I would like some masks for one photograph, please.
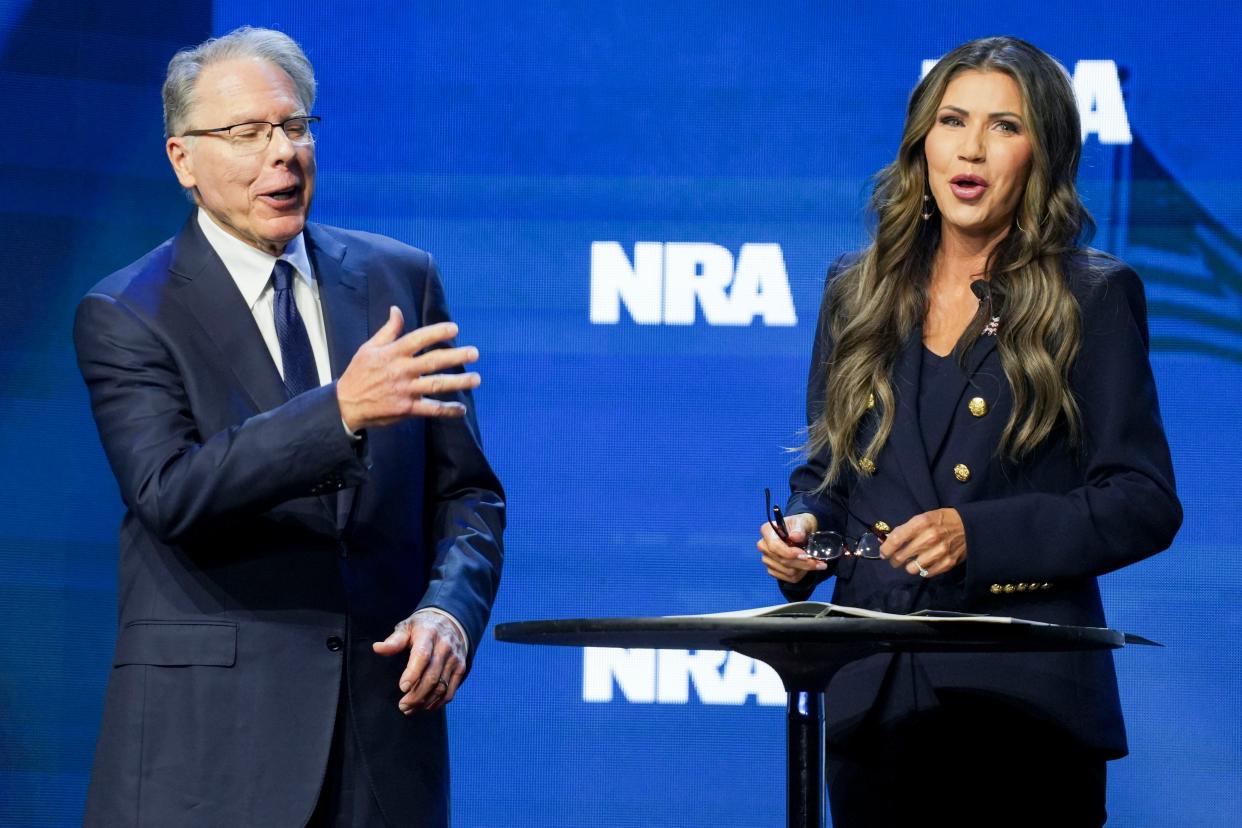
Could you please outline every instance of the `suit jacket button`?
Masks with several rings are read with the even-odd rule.
[[[968,411],[975,417],[982,417],[986,415],[988,411],[988,406],[986,401],[981,397],[973,397],[968,402]]]
[[[953,472],[956,479],[960,482],[964,483],[970,480],[971,474],[969,467],[964,464],[958,464],[954,466]]]
[[[329,651],[336,652],[340,651],[343,646],[343,640],[339,637],[334,635],[327,638],[326,642],[326,646]]]
[[[860,470],[869,475],[875,473],[877,467],[874,461],[869,458],[862,458],[859,462],[859,466]]]

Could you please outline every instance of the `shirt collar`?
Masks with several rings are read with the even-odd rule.
[[[277,258],[246,243],[225,231],[206,210],[199,208],[197,212],[197,221],[208,242],[220,258],[236,284],[251,311],[270,282],[271,274]],[[290,240],[280,258],[289,261],[317,297],[318,291],[309,260],[303,232]]]

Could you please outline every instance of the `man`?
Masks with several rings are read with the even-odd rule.
[[[461,370],[478,352],[451,344],[458,328],[449,320],[436,267],[427,254],[386,238],[307,223],[315,182],[313,69],[298,46],[281,32],[244,28],[175,55],[164,86],[167,158],[198,207],[178,235],[96,286],[78,307],[74,341],[104,447],[127,507],[121,530],[118,638],[87,808],[87,825],[224,826],[374,825],[443,827],[449,822],[445,705],[452,699],[482,638],[501,572],[504,495],[481,450],[470,394],[480,377]]]

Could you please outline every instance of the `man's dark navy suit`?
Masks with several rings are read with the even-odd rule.
[[[892,371],[896,410],[894,429],[870,475],[851,474],[834,487],[860,519],[896,526],[923,512],[951,506],[963,517],[968,551],[965,563],[941,577],[925,580],[877,560],[844,559],[837,568],[832,602],[901,614],[928,608],[983,613],[1075,625],[1106,626],[1096,577],[1169,547],[1182,517],[1149,361],[1145,297],[1136,272],[1097,251],[1083,251],[1065,260],[1066,279],[1081,308],[1083,342],[1070,382],[1082,415],[1084,444],[1074,450],[1062,429],[1020,465],[1000,459],[996,447],[1014,404],[994,336],[982,336],[968,354],[959,385],[937,391],[955,407],[945,431],[926,445],[918,418],[923,343],[921,328],[910,333]],[[1102,758],[1122,757],[1128,751],[1112,657],[1108,652],[877,656],[840,672],[828,689],[827,724],[829,743],[847,745],[936,707],[942,691],[971,692],[1047,723]],[[826,454],[811,458],[792,474],[789,513],[810,512],[818,516],[820,528],[841,528],[845,514],[827,497],[814,494],[826,467]],[[831,347],[824,302],[816,337],[808,395],[808,422],[817,417],[823,405],[823,368]],[[789,599],[802,600],[831,570],[781,588]],[[867,444],[877,420],[874,411],[864,422],[858,445]],[[867,528],[850,518],[847,534],[855,537]]]
[[[484,458],[469,395],[457,396],[470,411],[464,420],[414,419],[370,431],[358,445],[344,431],[333,383],[288,400],[277,370],[239,290],[192,217],[178,236],[98,284],[79,304],[74,340],[101,437],[127,509],[120,532],[119,630],[87,809],[87,825],[215,826],[291,826],[303,824],[315,805],[331,743],[340,692],[346,695],[374,794],[390,825],[447,825],[448,767],[445,712],[400,714],[398,679],[408,659],[375,655],[370,647],[419,607],[441,607],[461,622],[475,648],[482,640],[502,569],[503,489]],[[305,236],[323,307],[333,378],[339,377],[356,351],[399,306],[409,329],[449,319],[437,271],[428,254],[380,236],[308,224]]]

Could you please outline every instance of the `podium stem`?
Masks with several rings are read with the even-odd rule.
[[[791,828],[823,828],[824,822],[824,718],[823,697],[821,692],[796,691],[787,693],[787,825]]]

